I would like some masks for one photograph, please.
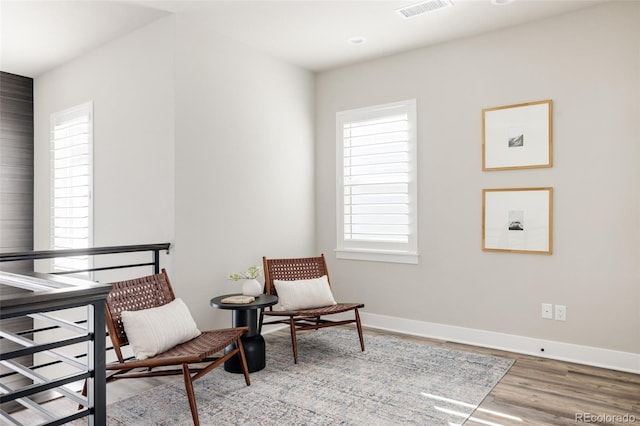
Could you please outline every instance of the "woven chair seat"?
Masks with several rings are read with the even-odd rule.
[[[236,328],[203,332],[201,335],[189,341],[179,345],[159,355],[161,357],[166,357],[190,355],[196,355],[201,359],[212,356],[221,351],[233,342],[248,330],[247,326],[240,328]]]
[[[120,370],[125,366],[129,368],[136,368],[154,366],[163,366],[180,364],[185,363],[197,363],[214,356],[221,351],[234,342],[248,330],[247,326],[240,328],[236,328],[202,332],[200,336],[186,342],[178,345],[164,352],[143,360],[126,360],[122,363],[107,364],[107,370]]]
[[[264,315],[275,316],[289,316],[314,317],[335,314],[350,311],[359,308],[364,308],[364,304],[360,303],[338,303],[335,305],[329,305],[331,306],[312,308],[303,310],[287,311],[268,311],[264,312]]]

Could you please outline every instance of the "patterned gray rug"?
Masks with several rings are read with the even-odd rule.
[[[366,352],[361,352],[355,331],[333,328],[303,333],[298,336],[299,363],[294,365],[288,338],[267,344],[267,365],[265,369],[251,374],[251,387],[246,387],[242,375],[229,373],[218,368],[194,383],[201,425],[462,425],[513,364],[513,360],[447,349],[389,336],[365,334]],[[108,425],[191,425],[192,421],[182,379],[176,380],[131,398],[107,406]]]

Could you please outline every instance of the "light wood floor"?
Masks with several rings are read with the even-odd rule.
[[[398,335],[409,340],[417,340],[448,348],[510,358],[515,360],[514,365],[487,397],[465,424],[466,426],[485,425],[543,425],[547,426],[556,425],[590,424],[609,425],[640,424],[640,375],[593,367],[508,352],[404,335]],[[365,333],[388,333],[369,329]]]
[[[596,424],[603,425],[640,425],[640,375],[586,366],[536,357],[436,340],[404,335],[396,335],[408,340],[414,340],[448,348],[510,358],[515,360],[514,365],[465,424],[465,426],[487,425],[494,426],[500,425],[507,426]],[[169,377],[144,379],[118,380],[107,384],[107,404],[129,397],[173,379]],[[290,345],[290,338],[287,330],[279,330],[265,335],[268,357],[269,345]],[[365,345],[367,334],[389,334],[375,329],[365,329]],[[355,339],[354,348],[359,349]]]

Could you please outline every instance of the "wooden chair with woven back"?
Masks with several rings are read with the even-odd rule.
[[[365,350],[362,328],[358,309],[364,308],[364,303],[339,303],[335,301],[331,292],[331,284],[324,254],[317,257],[278,259],[268,259],[263,256],[263,261],[265,281],[265,293],[279,296],[279,301],[276,305],[260,312],[259,329],[264,325],[277,324],[285,324],[289,326],[293,351],[294,363],[298,361],[298,353],[296,332],[306,330],[313,330],[333,326],[337,326],[355,323],[362,351]],[[355,314],[353,319],[329,320],[324,317],[351,311]],[[265,322],[265,317],[276,318]]]
[[[107,365],[106,369],[115,372],[108,376],[107,380],[182,374],[194,425],[199,425],[199,419],[194,391],[193,382],[234,356],[239,356],[247,386],[251,385],[241,337],[249,328],[241,327],[200,332],[197,328],[186,306],[180,299],[176,299],[166,272],[163,268],[162,273],[125,281],[113,283],[113,288],[107,298],[107,327],[118,361]],[[122,347],[129,343],[136,357],[124,359]],[[236,347],[223,355],[218,353],[234,342]]]

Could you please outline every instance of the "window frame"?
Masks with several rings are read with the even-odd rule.
[[[399,263],[417,264],[419,261],[418,242],[417,151],[417,99],[410,99],[401,101],[336,112],[336,234],[337,242],[335,252],[338,259],[360,260]],[[345,147],[344,128],[345,124],[362,121],[378,119],[400,114],[406,114],[409,125],[407,142],[409,158],[408,183],[408,213],[409,225],[408,241],[404,243],[392,243],[377,241],[345,240],[345,222],[344,151]]]
[[[93,126],[94,122],[93,111],[93,102],[89,101],[63,110],[52,113],[50,117],[50,169],[50,226],[49,231],[50,247],[55,250],[57,247],[55,242],[56,234],[56,228],[55,179],[56,161],[55,132],[57,127],[64,116],[82,115],[83,114],[88,115],[88,123],[86,135],[87,154],[88,158],[87,163],[88,184],[87,205],[88,210],[87,225],[87,249],[93,246],[94,217],[93,198],[94,173],[93,168]],[[65,258],[55,258],[51,260],[50,270],[57,272],[72,270],[77,268],[66,268],[57,264],[56,260]],[[93,261],[92,256],[82,256],[68,259],[79,259],[84,260],[84,264],[80,269],[89,269],[93,268]],[[91,277],[91,272],[87,272],[80,275]],[[73,118],[67,118],[68,122]],[[59,247],[61,250],[65,247]]]

